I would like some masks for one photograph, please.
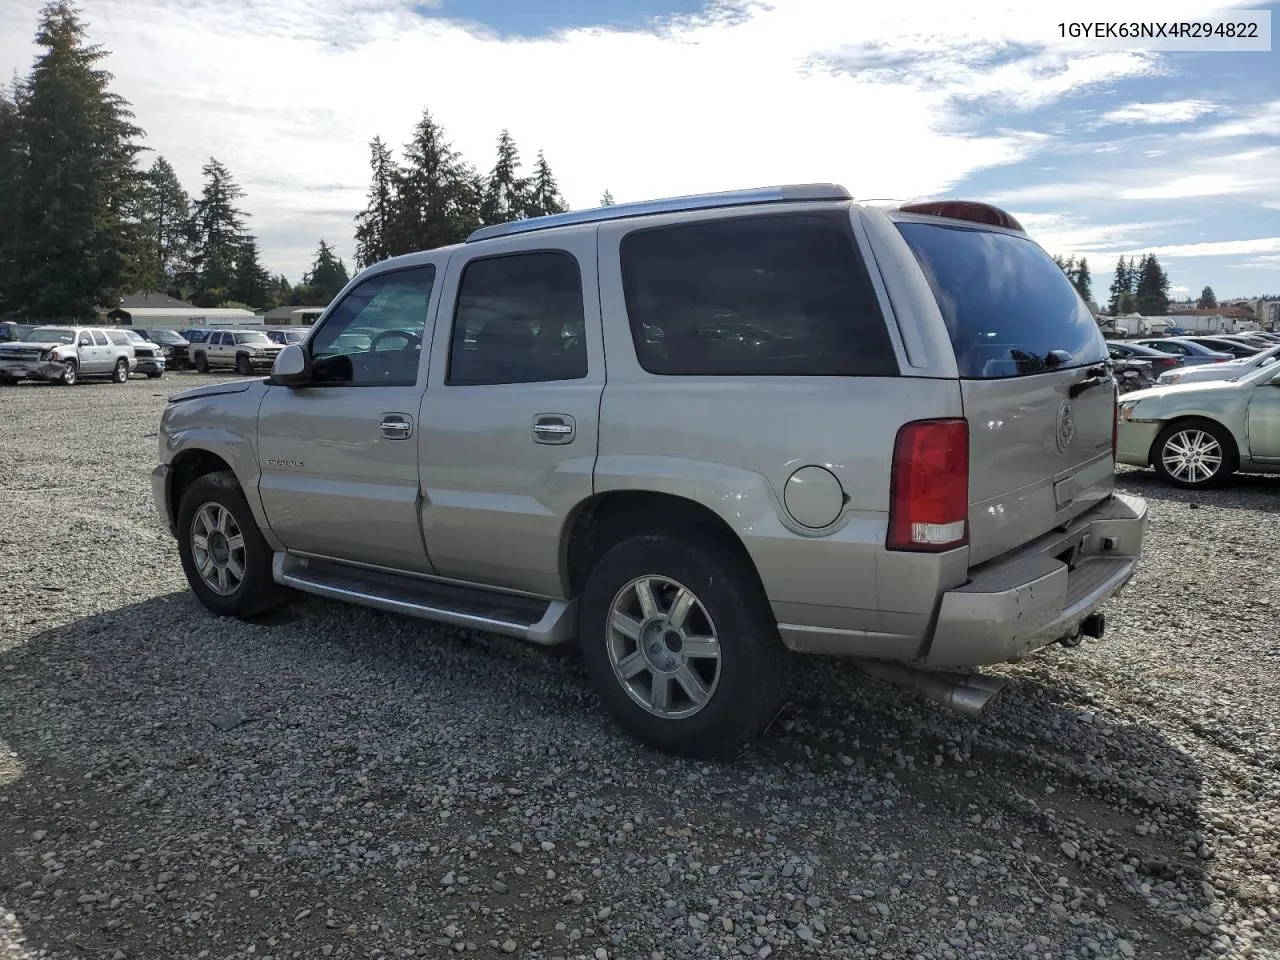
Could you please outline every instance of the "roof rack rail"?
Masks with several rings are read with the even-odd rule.
[[[851,196],[845,188],[835,184],[817,183],[786,185],[719,192],[613,205],[502,223],[479,228],[466,237],[468,243],[491,238],[532,232],[562,226],[599,222],[638,216],[743,205],[798,201],[828,201],[851,200]]]

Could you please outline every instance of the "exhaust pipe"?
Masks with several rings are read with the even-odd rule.
[[[960,673],[922,670],[887,661],[871,660],[859,660],[856,665],[870,675],[916,691],[928,699],[967,716],[977,715],[1007,684],[1007,680],[976,673]]]

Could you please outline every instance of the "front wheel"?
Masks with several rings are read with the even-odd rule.
[[[281,601],[284,592],[273,580],[271,571],[272,551],[260,532],[240,486],[231,471],[219,471],[198,478],[183,495],[177,517],[178,546],[183,569],[192,590],[205,607],[215,614],[247,618],[266,612]]]
[[[238,354],[236,358],[236,369],[237,373],[243,376],[248,376],[252,374],[252,365],[249,357],[245,354]]]
[[[1170,424],[1159,434],[1153,447],[1151,460],[1157,475],[1170,484],[1189,489],[1202,489],[1222,485],[1237,469],[1237,450],[1231,434],[1222,425],[1206,420],[1195,420]]]
[[[149,379],[158,379],[163,375],[159,372],[153,371],[147,374]]]
[[[76,384],[78,379],[78,367],[77,362],[73,359],[68,359],[63,362],[63,369],[56,381],[62,385],[71,386]]]
[[[579,627],[584,662],[605,708],[627,732],[652,747],[687,756],[711,756],[725,752],[759,733],[778,713],[785,693],[789,659],[756,574],[734,550],[712,539],[692,541],[662,532],[628,538],[608,551],[590,574],[583,596]]]
[[[200,373],[209,373],[209,365],[207,357],[203,352],[195,355],[194,364],[195,370]]]
[[[113,382],[120,383],[124,383],[128,381],[129,376],[128,361],[122,358],[118,360],[114,368],[112,376]]]

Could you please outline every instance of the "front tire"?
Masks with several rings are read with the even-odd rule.
[[[159,372],[152,371],[147,373],[148,379],[157,379],[163,375]]]
[[[236,358],[236,369],[237,373],[243,376],[249,376],[253,373],[251,361],[246,354],[238,354]]]
[[[1224,426],[1209,420],[1189,420],[1170,424],[1158,436],[1152,448],[1151,460],[1157,475],[1167,483],[1186,489],[1204,489],[1220,486],[1234,473],[1238,465],[1238,454],[1234,440]]]
[[[216,615],[246,618],[257,616],[278,605],[284,596],[271,574],[272,551],[259,530],[240,485],[231,471],[220,471],[199,477],[183,495],[177,518],[178,545],[183,568],[193,592],[205,607]]]
[[[113,382],[122,384],[127,382],[129,378],[128,360],[120,359],[117,362],[113,370],[112,378]]]
[[[78,363],[73,359],[68,359],[63,362],[63,370],[61,374],[55,382],[67,386],[74,386],[78,381]]]
[[[789,658],[754,570],[733,550],[715,539],[692,541],[662,532],[630,537],[611,548],[591,572],[583,595],[579,623],[583,660],[605,708],[628,733],[649,746],[685,756],[707,757],[723,753],[758,734],[777,714],[785,695]]]
[[[194,363],[194,367],[197,372],[202,373],[209,373],[209,365],[207,357],[204,353],[199,353],[195,355]]]

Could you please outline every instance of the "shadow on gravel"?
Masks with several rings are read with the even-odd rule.
[[[1208,490],[1189,490],[1173,486],[1160,480],[1152,470],[1121,470],[1115,478],[1120,489],[1141,496],[1150,501],[1186,505],[1191,507],[1212,506],[1230,509],[1258,510],[1262,505],[1255,499],[1260,496],[1273,496],[1280,500],[1280,475],[1236,474],[1221,487]]]
[[[1192,957],[1204,941],[1146,902],[1143,889],[1166,885],[1165,903],[1181,896],[1186,916],[1207,916],[1200,857],[1200,774],[1193,763],[1152,731],[1092,705],[1089,689],[1038,682],[1034,665],[978,719],[965,720],[837,662],[799,663],[790,705],[766,735],[735,759],[711,766],[656,755],[628,742],[609,727],[576,660],[505,641],[306,598],[253,625],[211,618],[181,591],[46,631],[0,656],[0,917],[11,912],[26,950],[124,952],[126,957],[229,956],[257,942],[257,955],[316,955],[319,944],[340,944],[333,956],[364,955],[376,937],[342,946],[341,930],[368,930],[394,912],[412,875],[433,902],[443,867],[424,850],[511,815],[511,791],[537,793],[537,780],[562,767],[581,779],[574,804],[596,795],[684,815],[703,840],[758,851],[751,827],[794,836],[773,843],[819,850],[837,909],[865,919],[866,909],[841,898],[874,882],[879,869],[857,840],[877,836],[926,904],[957,894],[998,898],[1007,883],[1028,888],[1025,909],[1066,930],[1087,913],[1140,940],[1140,957]],[[417,840],[423,860],[410,873],[353,853],[361,869],[315,864],[302,838],[326,834],[337,850]],[[673,801],[670,788],[702,775],[727,789],[716,802]],[[945,884],[952,861],[991,879],[993,890]],[[590,853],[619,873],[635,872],[611,839]],[[451,777],[471,790],[455,807],[437,796]],[[541,922],[569,912],[556,885]],[[393,811],[380,837],[357,825]],[[465,755],[485,773],[473,785],[457,762]],[[430,952],[445,953],[434,925],[420,936]],[[629,771],[596,779],[596,762]],[[729,791],[747,792],[768,783],[748,804]],[[273,878],[249,892],[255,869]],[[899,923],[935,924],[925,914]]]

